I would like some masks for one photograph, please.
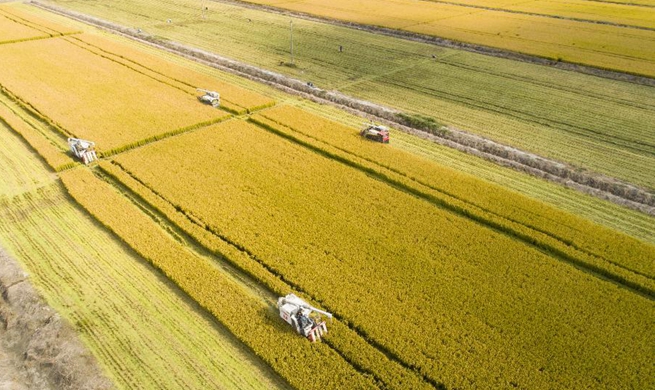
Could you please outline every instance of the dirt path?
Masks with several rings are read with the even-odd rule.
[[[0,389],[113,389],[112,383],[100,372],[95,360],[83,345],[70,325],[45,303],[29,282],[28,276],[20,267],[16,261],[0,247]]]

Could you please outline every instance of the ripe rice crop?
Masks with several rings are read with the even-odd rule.
[[[99,52],[103,55],[110,55],[115,59],[166,82],[170,83],[195,95],[199,95],[195,88],[200,88],[218,91],[221,96],[221,107],[235,106],[234,110],[239,114],[249,111],[253,111],[274,105],[274,100],[260,94],[220,80],[184,67],[156,56],[149,54],[141,48],[134,48],[126,44],[121,44],[104,37],[94,34],[85,34],[74,39]]]
[[[194,217],[199,223],[246,250],[277,274],[320,303],[360,335],[435,382],[451,386],[505,387],[510,383],[532,388],[604,386],[610,388],[627,384],[648,387],[651,375],[633,376],[635,372],[653,371],[646,366],[653,337],[642,318],[654,314],[650,300],[566,263],[501,231],[489,228],[450,209],[437,206],[349,165],[243,122],[229,121],[122,154],[115,160],[137,179],[179,210]],[[492,191],[492,187],[478,187],[475,191]]]
[[[178,209],[155,192],[138,181],[128,172],[117,164],[104,161],[99,164],[100,169],[111,177],[119,182],[152,207],[164,215],[173,223],[183,231],[193,237],[196,241],[216,255],[229,261],[244,271],[279,296],[283,296],[293,289],[280,279],[279,276],[272,273],[264,267],[249,254],[241,249],[236,247],[208,229],[205,225],[192,215]],[[382,353],[369,344],[356,333],[338,320],[332,320],[329,324],[330,334],[336,334],[322,341],[333,347],[363,370],[372,373],[377,380],[391,388],[409,388],[413,389],[430,388],[428,383],[415,373],[384,357]]]
[[[371,380],[358,372],[326,345],[318,344],[310,346],[306,340],[298,336],[280,323],[277,312],[263,302],[256,300],[239,286],[223,275],[220,268],[195,255],[170,236],[138,208],[87,169],[76,169],[62,173],[61,178],[68,192],[92,215],[111,230],[141,256],[150,262],[199,304],[225,325],[227,329],[250,348],[294,387],[298,389],[333,388],[376,388]]]
[[[5,43],[9,43],[24,40],[32,39],[49,36],[49,35],[30,27],[16,22],[8,18],[0,12],[0,44]]]
[[[256,115],[252,118],[261,123],[261,116],[273,121],[272,125],[281,130],[287,129],[336,148],[338,152],[346,153],[347,157],[357,157],[410,179],[418,188],[427,187],[447,196],[491,213],[494,218],[499,217],[519,224],[532,230],[531,235],[542,233],[548,236],[542,239],[557,238],[566,248],[573,247],[602,258],[608,262],[617,264],[639,274],[644,274],[649,278],[655,277],[655,247],[644,243],[628,236],[601,227],[583,219],[507,190],[492,186],[478,179],[444,167],[412,154],[392,147],[382,148],[378,144],[362,139],[357,130],[334,122],[290,106],[278,106]]]
[[[655,27],[655,12],[650,12],[642,7],[636,7],[632,5],[625,5],[614,2],[592,2],[584,0],[537,0],[521,3],[503,0],[460,0],[456,3],[463,5],[524,13],[531,13],[547,17],[569,19],[573,18],[588,21],[594,21],[619,24],[634,27],[644,27],[651,28]],[[428,0],[437,3],[444,3],[440,0]]]
[[[94,54],[67,41],[63,38],[53,38],[46,40],[32,41],[0,46],[0,83],[21,100],[60,126],[70,135],[95,141],[100,152],[108,154],[170,134],[181,132],[200,125],[219,121],[229,116],[226,112],[199,103],[195,97],[130,69],[120,64]]]
[[[69,27],[50,21],[35,15],[31,12],[23,10],[20,6],[13,5],[4,5],[0,4],[0,43],[8,41],[19,41],[25,39],[32,39],[38,37],[50,37],[68,35],[77,33],[78,31]],[[12,40],[5,36],[5,33],[10,34],[17,32],[23,32],[31,36],[20,36],[16,37]],[[11,27],[7,30],[3,30],[3,25]],[[35,31],[40,34],[34,35],[29,31]],[[27,30],[18,27],[17,25],[27,28]]]
[[[61,149],[54,145],[35,129],[23,121],[5,106],[0,103],[0,122],[4,122],[8,127],[15,131],[30,144],[54,171],[60,171],[69,168],[77,164]]]

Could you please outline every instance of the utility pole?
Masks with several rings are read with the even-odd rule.
[[[293,22],[294,21],[290,20],[290,50],[291,60],[291,64],[294,65],[294,61],[293,44]]]

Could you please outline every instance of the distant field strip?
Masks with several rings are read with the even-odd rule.
[[[590,377],[599,377],[604,385],[641,382],[629,372],[639,371],[640,358],[620,352],[633,337],[644,336],[643,330],[630,335],[618,331],[607,335],[606,328],[634,329],[644,323],[607,312],[620,309],[607,301],[607,295],[617,296],[630,307],[652,308],[651,300],[569,266],[548,255],[451,212],[439,208],[358,171],[248,124],[231,121],[158,142],[117,156],[116,161],[172,205],[250,253],[370,339],[435,382],[455,387],[473,383],[495,387],[514,381],[524,387],[586,386]],[[212,164],[210,171],[184,153],[189,147],[196,151],[194,156]],[[174,184],[173,172],[185,172],[183,187]],[[623,364],[600,362],[618,353]],[[586,329],[582,340],[574,329],[582,326]],[[575,307],[575,315],[562,312],[563,307]],[[618,319],[630,321],[631,325],[611,323]],[[637,354],[645,353],[642,343],[637,343]],[[599,365],[610,369],[601,373],[594,368]],[[407,342],[406,334],[421,335]],[[608,346],[614,353],[597,353]],[[593,327],[589,328],[589,315],[595,318]],[[561,329],[556,337],[549,329]],[[507,365],[492,364],[500,359]],[[542,337],[550,343],[538,342]]]
[[[18,23],[0,12],[0,44],[34,39],[46,37],[50,37],[50,35],[31,27]]]
[[[274,100],[255,92],[219,80],[172,63],[138,49],[132,48],[124,44],[120,44],[95,34],[85,34],[72,39],[83,43],[92,48],[101,55],[108,55],[112,58],[144,72],[154,78],[160,79],[186,91],[195,96],[199,95],[198,88],[220,91],[221,97],[221,107],[226,107],[238,114],[249,112],[274,105]]]
[[[0,44],[15,43],[23,41],[68,35],[78,33],[78,31],[37,17],[30,13],[13,7],[0,4]]]
[[[454,5],[412,0],[381,1],[373,0],[360,0],[356,2],[345,0],[315,0],[299,1],[271,0],[247,0],[251,3],[270,5],[294,11],[351,22],[391,28],[508,50],[553,59],[557,59],[614,70],[655,77],[655,31],[631,30],[620,27],[586,23],[521,14],[513,14],[501,11],[473,9]],[[642,11],[649,14],[649,8]]]
[[[405,112],[426,115],[446,124],[546,157],[594,171],[655,190],[655,152],[652,125],[655,121],[655,88],[649,87],[462,51],[451,50],[306,20],[293,21],[297,68],[277,65],[288,60],[289,20],[286,16],[214,2],[208,3],[207,19],[202,19],[195,2],[188,0],[167,0],[143,2],[121,0],[108,7],[101,4],[68,0],[61,5],[129,26],[142,26],[149,33],[217,53],[303,80],[310,80],[323,89],[336,89],[355,97],[386,105]],[[338,53],[338,45],[343,45],[344,53]],[[165,21],[175,14],[170,24]]]
[[[537,0],[521,2],[509,1],[463,0],[423,0],[437,3],[491,10],[527,14],[562,19],[572,19],[578,21],[587,21],[593,23],[601,23],[617,25],[630,28],[638,28],[655,30],[655,11],[645,8],[626,4],[604,3],[593,2],[586,0]]]

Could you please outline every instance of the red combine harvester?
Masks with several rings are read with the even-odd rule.
[[[381,143],[389,143],[390,138],[389,135],[389,129],[386,127],[381,125],[369,124],[365,128],[361,130],[360,134],[364,137]]]

